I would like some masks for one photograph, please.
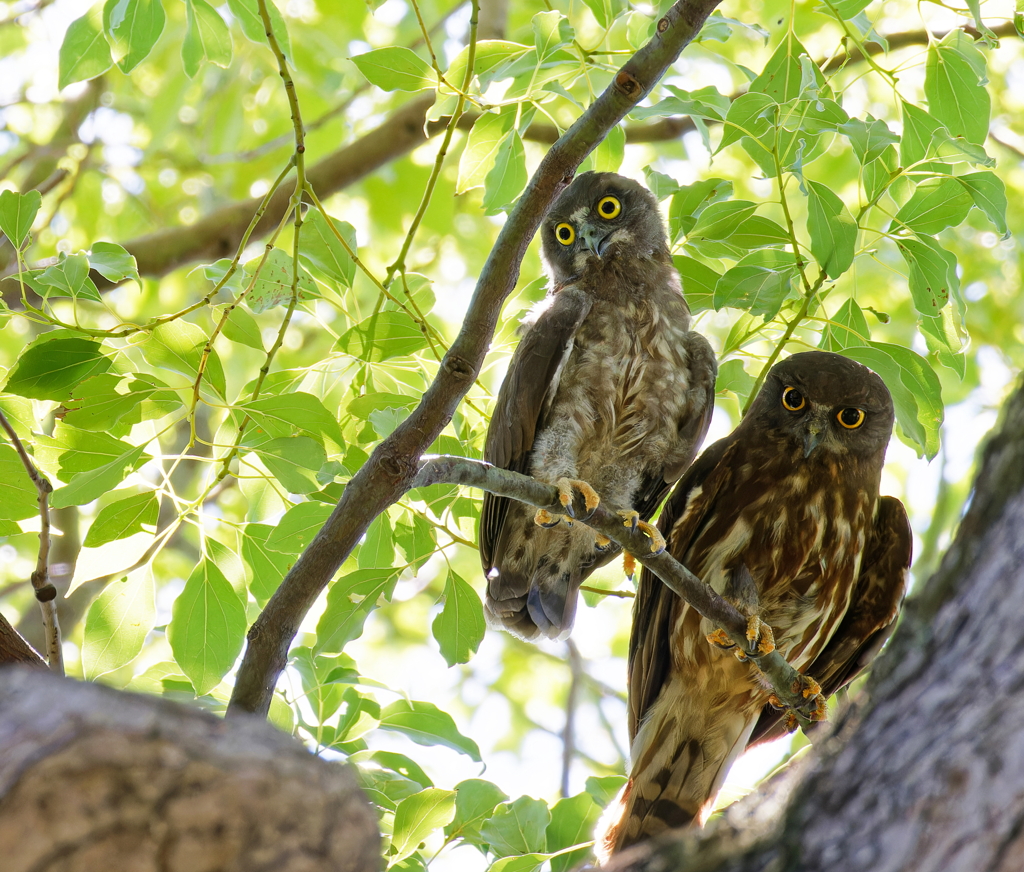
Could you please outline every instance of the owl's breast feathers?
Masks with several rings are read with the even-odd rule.
[[[878,470],[859,458],[818,451],[805,459],[799,442],[779,442],[764,463],[765,452],[748,455],[749,440],[735,441],[704,486],[691,492],[685,507],[667,535],[670,553],[685,555],[681,561],[720,594],[724,594],[750,614],[756,613],[775,629],[778,650],[798,670],[806,669],[828,640],[848,609],[877,502]],[[745,591],[735,589],[736,572],[743,566],[755,583],[754,602],[744,602]],[[696,646],[701,658],[722,656],[713,647]],[[680,609],[680,619],[702,620],[686,607]],[[701,622],[700,638],[715,628],[706,621]]]

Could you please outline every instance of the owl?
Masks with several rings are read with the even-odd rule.
[[[913,545],[905,507],[896,498],[879,496],[880,476],[894,421],[893,403],[884,382],[868,368],[832,352],[799,353],[775,365],[743,420],[730,436],[711,445],[689,469],[668,500],[658,522],[672,555],[751,618],[760,618],[773,629],[776,647],[795,669],[818,680],[827,696],[846,684],[867,666],[892,629],[905,592]],[[628,701],[632,770],[623,792],[606,815],[599,851],[603,857],[671,828],[703,821],[732,763],[749,744],[783,733],[782,714],[767,704],[771,690],[754,667],[708,641],[716,629],[645,568],[635,602],[629,653]]]
[[[624,522],[649,533],[654,551],[664,546],[658,532],[646,523],[670,487],[689,466],[705,436],[711,416],[717,365],[708,341],[690,329],[691,317],[671,255],[656,198],[643,185],[614,173],[587,172],[578,176],[553,204],[542,225],[542,251],[550,282],[549,295],[524,320],[518,345],[499,393],[486,438],[484,460],[557,486],[565,513],[552,516],[506,498],[485,494],[479,528],[479,544],[486,585],[485,611],[490,623],[525,639],[566,637],[573,626],[579,585],[596,567],[612,558],[620,549],[581,523],[601,498],[622,509]]]

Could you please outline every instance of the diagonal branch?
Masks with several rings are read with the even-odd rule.
[[[600,141],[657,82],[699,30],[719,0],[678,0],[658,23],[654,37],[627,62],[608,87],[549,151],[501,230],[481,274],[460,333],[443,360],[437,375],[413,413],[382,443],[349,482],[335,510],[287,575],[252,627],[228,711],[267,713],[277,680],[287,663],[287,652],[304,616],[366,531],[371,521],[408,491],[417,473],[419,458],[447,424],[481,368],[505,299],[514,289],[526,249],[552,199],[568,182],[581,162]]]
[[[749,648],[747,617],[666,552],[650,554],[650,541],[641,531],[624,526],[616,507],[603,502],[585,522],[586,526],[615,541],[653,572],[675,593],[708,619],[722,628],[744,652]],[[424,486],[441,483],[471,486],[502,496],[509,497],[555,513],[563,513],[556,488],[521,474],[496,467],[486,462],[451,456],[424,459],[412,486]],[[766,655],[755,654],[748,657],[771,683],[780,700],[789,707],[799,710],[813,707],[803,695],[800,675],[776,650]]]

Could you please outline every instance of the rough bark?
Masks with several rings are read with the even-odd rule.
[[[849,872],[1018,872],[1024,868],[1024,688],[1024,654],[1020,633],[1024,616],[1024,382],[1007,402],[1002,422],[988,442],[969,505],[955,539],[935,574],[908,607],[891,645],[881,656],[865,694],[840,718],[832,735],[765,789],[733,807],[702,832],[690,832],[622,854],[609,868],[613,870],[685,870],[691,872],[792,872],[832,869]]]
[[[93,872],[112,869],[121,872],[243,872],[365,872],[379,868],[379,838],[375,816],[347,767],[311,756],[299,743],[256,718],[241,718],[226,722],[210,714],[163,699],[143,697],[54,677],[40,670],[11,667],[0,670],[0,865],[7,872]]]

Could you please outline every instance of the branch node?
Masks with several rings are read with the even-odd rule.
[[[638,80],[623,68],[616,76],[615,81],[615,89],[628,99],[635,99],[637,95],[644,92]]]
[[[658,34],[663,33],[667,30],[669,26],[669,22],[667,18],[663,16],[657,23],[657,30]]]
[[[448,352],[445,356],[443,363],[445,370],[455,378],[462,380],[472,380],[476,378],[476,369],[469,360],[459,355]]]
[[[42,587],[35,591],[35,596],[38,601],[42,603],[49,602],[55,599],[57,595],[57,591],[55,587],[52,583],[47,583]]]

